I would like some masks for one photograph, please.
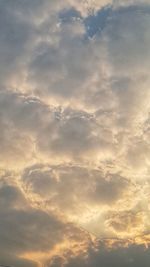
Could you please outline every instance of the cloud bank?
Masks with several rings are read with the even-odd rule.
[[[149,190],[150,160],[150,105],[150,80],[149,76],[150,60],[150,8],[149,1],[143,0],[108,0],[100,1],[96,0],[80,1],[69,0],[61,1],[35,0],[11,1],[0,0],[0,7],[0,152],[0,264],[16,266],[30,267],[75,267],[120,266],[124,267],[137,266],[149,267],[150,222]]]

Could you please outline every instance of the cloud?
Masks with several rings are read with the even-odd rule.
[[[55,214],[53,213],[49,213],[39,208],[32,207],[19,187],[14,185],[8,184],[6,182],[1,182],[0,193],[1,204],[0,205],[1,222],[0,233],[0,251],[1,258],[3,262],[11,265],[14,263],[17,267],[21,264],[26,265],[29,258],[31,262],[28,262],[29,266],[37,266],[38,260],[38,256],[32,261],[32,257],[30,258],[30,254],[37,254],[50,255],[55,246],[62,243],[66,241],[71,242],[72,237],[75,242],[80,243],[80,238],[81,236],[85,237],[85,241],[87,241],[87,236],[81,230],[77,228],[72,224],[70,224],[64,221]]]
[[[149,182],[150,164],[149,157],[150,153],[149,130],[150,109],[149,104],[150,99],[149,80],[150,55],[149,51],[150,39],[150,21],[149,17],[150,9],[149,2],[145,0],[107,1],[77,1],[71,0],[59,1],[39,0],[7,1],[1,0],[0,5],[0,55],[1,59],[0,74],[0,225],[0,258],[5,265],[24,266],[57,266],[66,267],[81,266],[85,267],[110,266],[140,266],[147,267],[149,262]]]
[[[63,199],[66,204],[70,205],[76,195],[77,200],[81,203],[79,199],[80,197],[81,199],[85,198],[85,204],[89,199],[96,203],[112,203],[118,199],[122,195],[122,191],[126,190],[129,185],[127,180],[120,176],[114,175],[109,175],[105,177],[103,172],[99,170],[93,170],[81,167],[73,166],[44,166],[34,166],[25,170],[22,178],[26,185],[26,188],[30,190],[30,188],[37,194],[41,195],[42,198],[50,198],[52,193],[52,201],[57,206],[56,202],[57,196],[60,203],[60,205],[63,206]],[[82,186],[82,185],[84,185],[84,192]],[[65,201],[65,197],[68,199]],[[60,197],[62,193],[62,198]],[[82,189],[80,193],[81,187]],[[54,201],[53,199],[54,194]]]
[[[76,159],[74,158],[89,157],[93,154],[97,157],[100,153],[100,149],[104,153],[108,154],[108,157],[113,157],[115,149],[115,144],[113,144],[113,136],[109,130],[101,128],[97,123],[95,116],[92,114],[82,111],[69,108],[63,109],[52,106],[51,107],[34,97],[29,97],[26,95],[5,90],[1,91],[1,126],[2,130],[1,135],[2,142],[1,143],[4,152],[10,161],[14,162],[17,157],[20,162],[22,161],[26,163],[30,159],[37,153],[37,158],[40,153],[48,154],[60,159],[63,157]],[[23,147],[28,147],[27,151]],[[10,133],[10,127],[11,129],[11,136]]]
[[[111,230],[107,223],[109,214],[111,209],[117,210],[122,205],[128,205],[126,202],[126,198],[135,198],[134,194],[136,193],[136,186],[126,179],[118,174],[105,174],[102,170],[90,169],[77,166],[66,166],[62,165],[56,166],[37,165],[26,169],[23,174],[22,179],[22,184],[24,191],[32,201],[33,196],[39,204],[45,207],[49,210],[56,211],[66,217],[70,221],[77,223],[89,231],[93,233],[98,237],[102,237],[110,234]],[[114,215],[112,213],[110,217],[112,219]],[[111,235],[114,235],[113,231]]]
[[[87,256],[70,257],[70,259],[66,262],[60,257],[59,256],[49,261],[47,264],[48,267],[53,267],[62,266],[69,267],[80,266],[89,267],[91,266],[96,267],[100,265],[105,266],[111,267],[120,266],[126,267],[135,266],[141,266],[141,264],[145,267],[149,267],[149,250],[146,250],[143,246],[139,246],[131,245],[128,247],[119,247],[119,246],[111,250],[107,250],[106,246],[105,248],[105,243],[101,242],[97,245],[97,250],[91,249],[89,247],[89,250]]]
[[[143,212],[138,211],[137,212],[135,208],[135,211],[126,211],[120,212],[118,215],[117,213],[112,215],[110,220],[107,221],[108,225],[112,227],[114,230],[115,231],[124,233],[128,232],[129,236],[136,235],[137,235],[143,231],[144,217],[145,217]]]

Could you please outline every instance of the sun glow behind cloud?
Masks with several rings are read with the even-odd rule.
[[[0,0],[0,6],[0,120],[0,258],[2,263],[6,265],[37,267],[45,264],[46,267],[96,267],[101,265],[105,267],[121,266],[123,267],[138,266],[148,267],[150,258],[149,252],[150,232],[149,176],[150,172],[150,140],[149,136],[150,128],[150,80],[149,76],[150,60],[150,8],[149,1],[121,1],[76,1],[72,0],[58,1],[39,0],[11,1]]]

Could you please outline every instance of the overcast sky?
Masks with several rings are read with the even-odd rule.
[[[150,260],[150,89],[150,0],[22,0],[0,0],[0,264],[9,265],[16,267],[141,267],[149,267]]]

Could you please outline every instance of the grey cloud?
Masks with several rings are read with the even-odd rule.
[[[113,140],[113,136],[109,130],[104,128],[98,124],[94,115],[86,112],[69,109],[62,109],[50,107],[35,98],[32,98],[22,94],[14,93],[4,90],[6,91],[1,91],[1,101],[0,99],[1,107],[0,106],[1,114],[1,141],[2,139],[1,145],[6,155],[10,154],[10,158],[14,151],[16,151],[16,155],[21,155],[26,158],[26,149],[23,154],[22,148],[23,144],[29,144],[31,154],[27,153],[30,158],[33,152],[33,141],[36,145],[38,150],[44,153],[54,154],[59,157],[65,155],[74,158],[79,158],[86,153],[99,153],[99,150],[104,151],[108,151],[108,153],[113,154],[116,148]],[[18,145],[15,145],[17,141]]]
[[[94,218],[99,229],[107,226],[107,235],[116,231],[119,237],[123,232],[128,236],[127,230],[134,231],[140,229],[140,234],[149,231],[148,214],[144,222],[138,217],[148,212],[148,195],[147,177],[149,177],[149,115],[150,111],[149,104],[150,97],[149,86],[149,63],[150,23],[149,16],[150,10],[148,1],[129,1],[126,6],[124,0],[99,10],[94,14],[89,16],[82,1],[61,1],[35,0],[31,1],[27,0],[0,0],[0,55],[1,59],[0,74],[0,168],[5,169],[16,169],[16,174],[1,179],[0,188],[0,257],[5,264],[13,264],[17,266],[34,266],[38,264],[19,257],[25,253],[47,253],[67,240],[73,243],[74,252],[65,248],[63,256],[57,255],[48,261],[47,266],[64,266],[68,267],[79,266],[91,267],[102,266],[112,267],[149,266],[149,249],[145,250],[142,246],[136,246],[122,247],[128,240],[123,240],[120,248],[114,248],[108,251],[105,246],[99,244],[96,251],[89,247],[88,256],[85,248],[81,242],[89,243],[90,236],[77,227],[65,221],[64,217],[71,219],[76,215],[76,221],[82,217],[84,212],[89,212],[91,216],[99,216]],[[77,257],[74,242],[77,242],[79,252]],[[139,213],[136,209],[136,203],[142,208]],[[139,182],[139,175],[145,178]]]
[[[86,84],[86,79],[92,76],[91,64],[94,63],[94,56],[92,56],[92,50],[83,40],[82,31],[80,34],[80,28],[82,29],[84,27],[81,22],[73,22],[68,26],[62,25],[60,34],[58,37],[60,40],[58,44],[56,43],[54,47],[50,44],[42,41],[42,45],[36,48],[37,51],[31,62],[30,68],[29,81],[31,81],[35,87],[35,90],[41,95],[47,95],[54,96],[59,99],[60,98],[70,98],[75,95],[79,94],[80,88]],[[77,29],[74,33],[74,31],[77,27]],[[42,85],[42,91],[40,89]]]
[[[6,253],[2,251],[2,253],[0,252],[1,265],[7,266],[10,265],[8,266],[13,266],[20,267],[20,266],[24,267],[28,266],[29,267],[37,267],[37,263],[31,260],[24,259],[16,256],[13,254],[10,253],[12,252],[6,252]]]
[[[65,267],[73,267],[78,266],[89,267],[93,266],[94,267],[101,266],[106,267],[120,267],[118,266],[129,267],[134,266],[138,267],[142,266],[147,267],[149,266],[149,262],[150,256],[149,249],[145,249],[145,247],[144,246],[132,245],[126,248],[127,247],[118,247],[111,249],[108,250],[106,246],[105,247],[105,242],[99,242],[99,244],[96,251],[90,247],[86,256],[82,255],[71,257],[66,261],[68,262],[63,261],[63,258],[59,257],[59,256],[47,262],[47,266],[52,267],[56,267],[60,266]]]
[[[57,1],[40,0],[34,1],[23,0],[23,1],[14,0],[13,2],[9,0],[7,1],[1,0],[0,5],[0,28],[1,32],[0,39],[0,56],[1,60],[0,77],[0,84],[17,89],[18,85],[23,84],[26,78],[26,74],[28,71],[28,66],[30,58],[34,50],[33,50],[40,37],[40,31],[39,27],[49,14],[53,15],[54,18],[54,14],[59,8],[59,2]],[[53,24],[56,24],[55,18]]]
[[[11,209],[12,208],[17,210],[18,209],[24,209],[28,207],[27,201],[20,190],[16,186],[4,184],[2,182],[2,185],[0,187],[0,209],[4,211],[6,208],[7,206],[7,210]]]
[[[109,59],[112,60],[112,66],[117,74],[127,75],[131,75],[136,73],[140,73],[143,71],[147,71],[147,68],[149,68],[149,45],[150,41],[149,36],[149,22],[150,24],[149,15],[149,6],[145,7],[137,6],[130,6],[127,8],[120,9],[112,14],[112,18],[109,24],[106,28],[107,35],[108,39],[108,43]]]
[[[20,15],[16,7],[17,7],[17,2],[15,1],[14,0],[12,5],[12,1],[1,1],[0,4],[0,29],[1,33],[0,38],[0,56],[1,60],[0,77],[1,82],[0,80],[1,85],[7,84],[8,86],[10,85],[8,79],[12,79],[12,76],[16,77],[16,72],[18,72],[21,76],[21,68],[22,70],[24,63],[25,65],[25,55],[28,51],[29,41],[31,41],[32,36],[33,32],[33,28],[31,24],[26,20],[23,19]]]
[[[115,175],[106,175],[101,171],[95,170],[91,170],[86,168],[74,166],[42,166],[34,166],[31,168],[26,169],[22,177],[23,185],[26,193],[33,193],[41,198],[41,202],[45,201],[50,209],[55,209],[67,214],[73,214],[86,211],[87,207],[91,205],[91,207],[94,206],[109,205],[110,207],[118,201],[124,198],[124,195],[132,186],[130,182],[117,174]]]
[[[144,212],[133,209],[134,210],[125,211],[117,213],[117,212],[113,214],[110,217],[112,218],[108,219],[107,224],[112,227],[115,231],[120,232],[128,232],[129,235],[133,233],[132,232],[136,231],[137,236],[138,234],[138,229],[142,228],[144,223]]]
[[[37,263],[33,261],[33,263],[24,259],[23,254],[28,253],[35,253],[42,252],[47,253],[54,248],[54,246],[62,242],[67,239],[70,240],[73,238],[76,242],[80,241],[79,235],[80,236],[85,234],[77,228],[72,224],[64,222],[53,213],[48,213],[38,208],[33,208],[22,193],[18,186],[13,186],[9,185],[5,182],[0,189],[0,197],[1,201],[0,210],[1,219],[0,224],[0,252],[2,263],[12,265],[13,263],[17,266],[26,266],[26,264],[30,264],[27,266],[37,266]]]
[[[111,205],[118,200],[122,198],[123,198],[124,192],[125,194],[128,190],[130,186],[130,182],[117,174],[115,175],[109,175],[105,177],[105,180],[101,179],[102,180],[96,179],[95,186],[95,189],[92,194],[92,198],[96,201],[104,203],[109,203],[107,204]],[[98,174],[95,174],[96,178]]]
[[[1,215],[1,230],[0,228],[1,244],[0,242],[1,251],[10,251],[15,253],[23,251],[34,251],[47,250],[57,242],[57,233],[59,241],[61,238],[59,235],[60,232],[64,230],[64,226],[55,216],[46,214],[45,212],[37,209],[32,208],[29,204],[24,206],[24,199],[19,188],[4,185],[0,191],[0,197],[4,200],[1,203],[0,211]],[[52,244],[47,236],[48,234],[52,235],[51,230],[55,228],[56,226],[56,230],[54,234],[56,238],[52,238]],[[3,207],[7,204],[7,209]],[[36,235],[38,231],[38,236]],[[16,193],[12,191],[16,191]]]

